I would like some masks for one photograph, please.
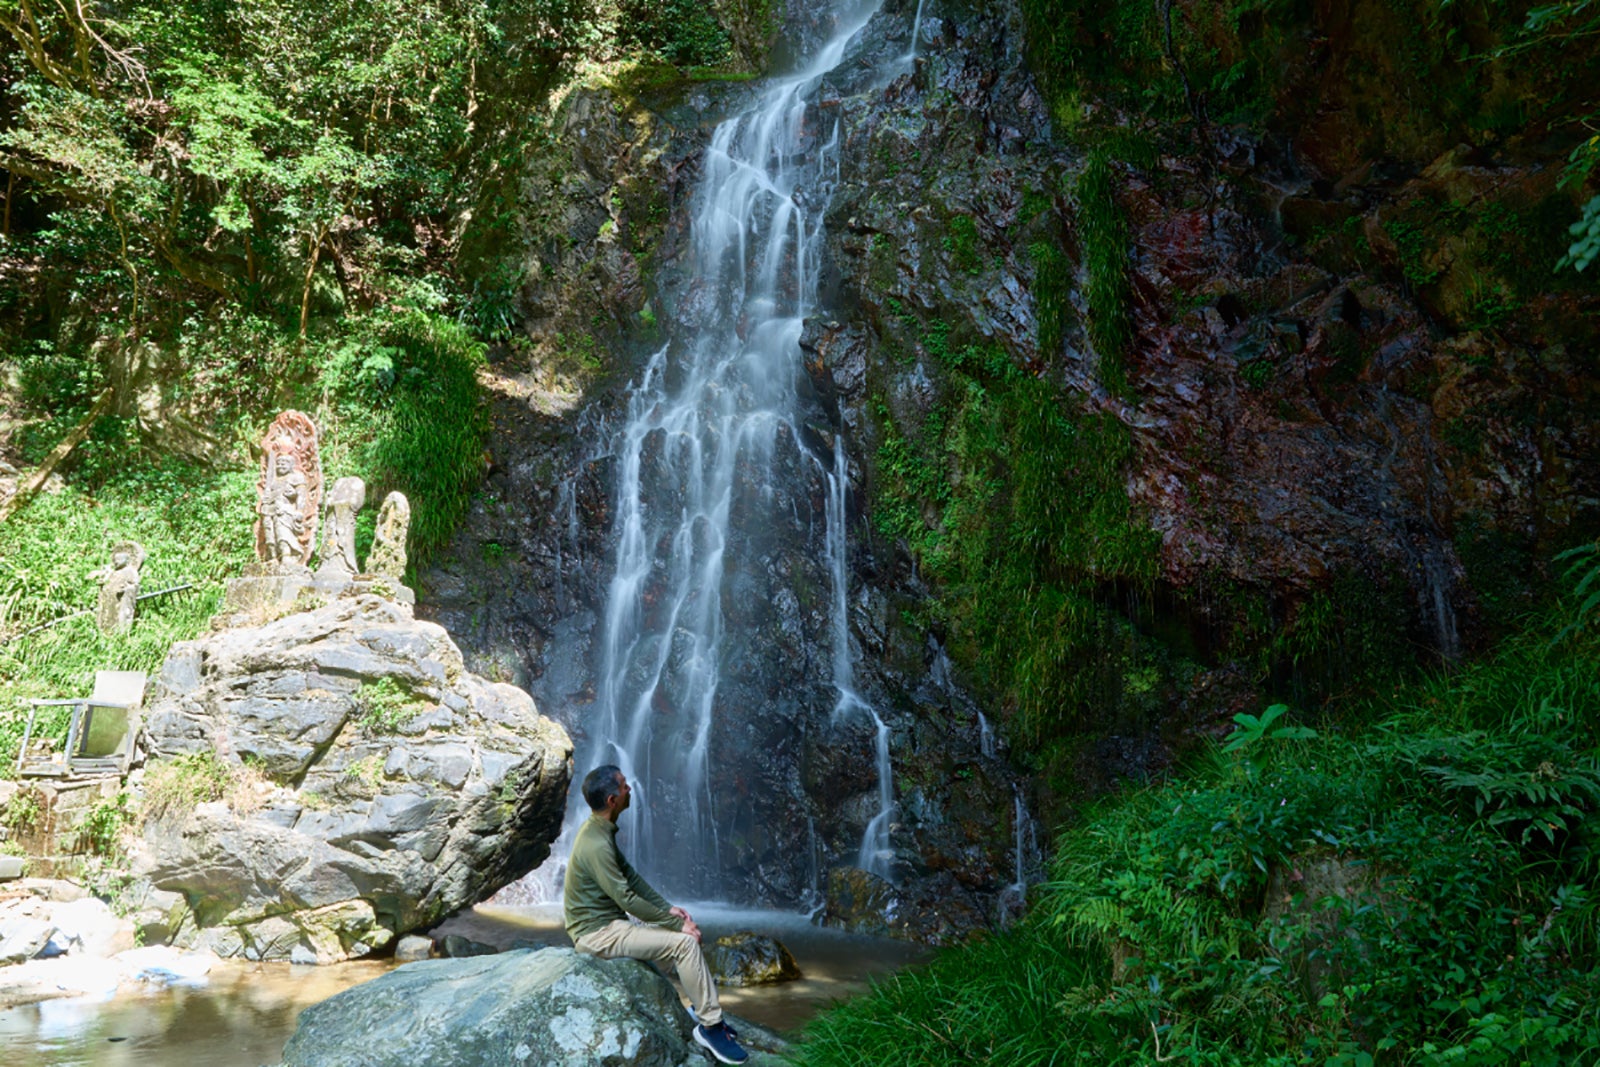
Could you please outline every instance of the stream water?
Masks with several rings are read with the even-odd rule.
[[[132,998],[59,1000],[0,1010],[0,1066],[15,1067],[255,1067],[278,1062],[302,1008],[385,973],[393,962],[360,962],[321,967],[227,961],[215,967],[204,986],[160,991]],[[856,936],[814,927],[803,914],[735,911],[690,904],[709,939],[750,928],[778,938],[794,953],[804,977],[778,986],[722,989],[722,1000],[728,1011],[783,1033],[796,1033],[823,1006],[863,991],[870,980],[921,958],[927,950],[904,943]],[[556,909],[480,907],[448,921],[436,934],[455,933],[505,949],[517,942],[569,947]]]

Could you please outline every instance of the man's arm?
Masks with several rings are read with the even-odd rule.
[[[675,930],[681,929],[682,920],[673,914],[670,906],[622,857],[615,847],[596,849],[593,874],[599,887],[622,909],[644,921]]]

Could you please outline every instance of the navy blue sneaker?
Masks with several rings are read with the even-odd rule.
[[[709,1027],[703,1024],[697,1025],[693,1032],[694,1041],[705,1048],[719,1061],[726,1064],[744,1064],[748,1059],[748,1054],[738,1043],[729,1029],[724,1023]]]

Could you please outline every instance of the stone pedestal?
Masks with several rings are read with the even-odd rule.
[[[258,562],[246,565],[241,576],[227,581],[221,611],[213,620],[214,627],[257,623],[292,610],[301,594],[314,587],[314,576],[308,567],[293,563]]]

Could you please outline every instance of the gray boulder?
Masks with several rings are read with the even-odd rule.
[[[146,785],[184,756],[213,757],[230,779],[197,804],[172,804],[144,825],[134,867],[155,889],[182,894],[188,912],[175,929],[174,943],[252,959],[331,962],[373,954],[403,935],[484,899],[543,861],[559,828],[570,776],[571,743],[562,727],[539,715],[527,693],[468,673],[456,646],[441,626],[414,618],[408,605],[363,594],[257,626],[222,630],[172,647],[145,722]]]
[[[394,957],[396,961],[403,963],[426,960],[432,958],[433,944],[431,938],[419,935],[408,935],[400,938],[396,946]]]
[[[0,919],[0,965],[10,965],[31,959],[43,950],[55,932],[55,927],[50,922],[29,918]]]
[[[689,1036],[692,1024],[670,982],[641,962],[624,959],[607,961],[561,948],[458,959],[441,959],[408,964],[306,1009],[284,1051],[285,1067],[535,1067],[554,1064],[563,1067],[678,1067],[701,1059]]]

